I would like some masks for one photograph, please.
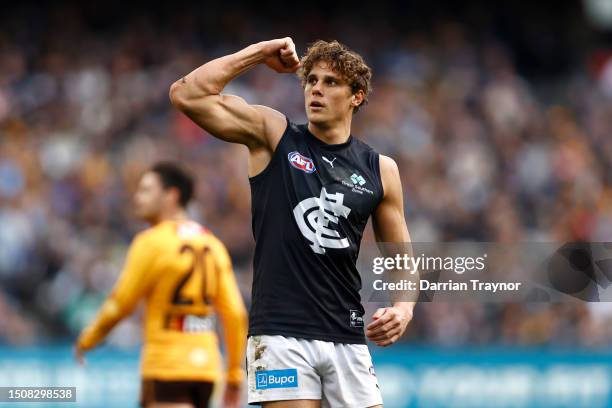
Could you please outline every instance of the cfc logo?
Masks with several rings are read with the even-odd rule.
[[[313,160],[303,155],[296,151],[295,151],[288,154],[288,160],[292,166],[309,174],[315,172],[315,166]]]
[[[339,217],[347,218],[351,210],[343,204],[344,195],[340,193],[331,194],[327,193],[326,189],[322,188],[321,192],[319,197],[313,197],[303,200],[293,210],[295,220],[301,232],[306,239],[311,242],[310,248],[317,254],[326,254],[325,248],[341,249],[349,247],[349,240],[345,237],[341,237],[336,230],[329,228],[330,222],[338,225]]]

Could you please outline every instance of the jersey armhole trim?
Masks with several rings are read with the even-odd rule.
[[[273,165],[275,161],[277,161],[278,152],[283,141],[285,140],[286,136],[290,129],[291,125],[289,118],[285,115],[286,123],[286,127],[283,133],[272,154],[270,161],[264,169],[257,174],[253,176],[248,178],[250,184],[255,183],[260,180],[268,173],[270,169]]]
[[[381,166],[380,154],[376,152],[374,152],[374,170],[377,178],[378,186],[379,184],[380,194],[378,204],[384,199],[385,193],[384,184],[382,179],[382,175],[380,166]]]

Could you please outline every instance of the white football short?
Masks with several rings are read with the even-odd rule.
[[[356,344],[347,344],[280,336],[261,335],[249,337],[247,349],[248,393],[248,404],[260,405],[261,402],[272,401],[306,399],[321,400],[322,408],[365,408],[382,404],[382,398],[375,374],[370,354],[366,345]]]

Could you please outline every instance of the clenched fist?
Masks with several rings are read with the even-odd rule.
[[[372,321],[366,328],[366,335],[369,340],[374,342],[379,346],[388,346],[396,342],[405,332],[408,324],[412,319],[412,310],[409,308],[395,307],[380,308],[374,313]]]
[[[270,68],[279,73],[291,73],[296,72],[300,65],[299,57],[296,52],[294,41],[289,37],[284,37],[286,38],[267,41],[260,43],[260,50],[264,57],[263,62]]]

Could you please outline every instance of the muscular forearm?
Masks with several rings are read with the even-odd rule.
[[[235,53],[211,61],[201,66],[173,84],[171,91],[171,95],[181,92],[182,97],[191,99],[220,94],[226,85],[236,77],[254,66],[264,61],[264,55],[262,51],[263,43],[255,43]]]
[[[278,128],[286,126],[285,118],[278,112],[249,104],[243,99],[235,95],[221,94],[225,86],[234,78],[261,62],[278,73],[296,72],[299,67],[299,61],[292,39],[286,38],[261,42],[249,46],[239,52],[210,61],[174,83],[170,89],[170,98],[174,106],[184,113],[198,125],[214,136],[222,140],[246,145],[249,149],[268,148],[275,142],[270,142],[282,133]]]
[[[299,66],[299,59],[295,50],[295,45],[289,36],[281,39],[260,42],[249,46],[238,52],[211,61],[198,68],[172,85],[170,92],[171,99],[176,103],[186,99],[199,98],[212,95],[218,95],[229,82],[237,76],[258,64],[263,63],[278,73],[295,73]]]

